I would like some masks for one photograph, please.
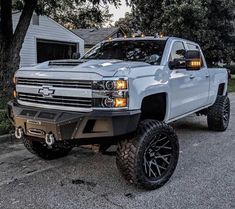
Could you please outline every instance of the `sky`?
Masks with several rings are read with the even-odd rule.
[[[118,8],[114,8],[116,7],[112,5],[109,5],[109,9],[111,14],[113,14],[113,18],[112,19],[114,22],[118,20],[119,18],[124,17],[126,12],[130,12],[131,10],[131,8],[126,6],[126,2],[125,0],[121,0],[122,5]]]

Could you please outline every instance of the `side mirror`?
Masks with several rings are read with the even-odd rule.
[[[201,55],[200,51],[196,50],[190,50],[185,52],[185,58],[181,58],[175,59],[174,60],[169,62],[169,68],[172,69],[178,69],[195,70],[200,70],[201,66]]]
[[[81,56],[79,52],[74,52],[72,56],[72,59],[79,59]]]
[[[185,55],[186,63],[186,69],[189,70],[200,70],[202,64],[201,59],[202,61],[201,57],[201,54],[199,50],[190,50],[188,51],[187,51]]]
[[[174,60],[169,62],[169,67],[171,70],[176,69],[185,69],[186,67],[186,60],[184,58],[180,58],[178,59],[174,59]]]

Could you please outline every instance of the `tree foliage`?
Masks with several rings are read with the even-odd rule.
[[[135,18],[132,13],[127,12],[126,14],[125,12],[125,16],[124,18],[120,18],[119,20],[115,22],[115,27],[121,27],[126,34],[130,34],[135,31],[136,27],[137,29],[136,22]]]
[[[111,21],[112,14],[109,13],[109,10],[107,6],[103,7],[98,6],[95,6],[91,4],[81,4],[79,7],[77,6],[70,7],[60,12],[57,9],[54,14],[49,14],[50,18],[51,17],[61,24],[70,29],[87,28],[100,28]]]
[[[157,32],[163,32],[170,36],[175,36],[189,39],[197,42],[201,45],[203,49],[209,64],[215,63],[222,61],[229,63],[233,59],[235,59],[235,44],[231,34],[235,33],[234,28],[233,21],[235,21],[235,4],[234,0],[156,0],[132,0],[132,12],[136,23],[135,25],[136,29],[143,31],[148,34],[154,34]]]
[[[139,30],[144,31],[146,35],[155,34],[161,27],[161,17],[163,13],[162,8],[162,4],[163,0],[131,0],[132,9],[133,15],[136,19],[136,21],[135,28],[136,26]]]
[[[94,27],[99,28],[111,20],[112,14],[110,14],[107,6],[98,4],[99,1],[84,1],[86,0],[78,1],[65,0],[63,1],[51,1],[39,0],[35,10],[36,13],[49,16],[61,24],[70,29],[85,28],[92,28]],[[22,10],[24,5],[24,0],[14,0],[13,8],[16,10]]]

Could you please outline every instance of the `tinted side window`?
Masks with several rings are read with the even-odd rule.
[[[168,61],[173,61],[175,59],[184,58],[185,54],[186,51],[184,46],[182,42],[175,42],[173,45],[170,56],[170,60]]]
[[[187,45],[190,51],[191,50],[199,50],[198,46],[191,44],[187,44]]]

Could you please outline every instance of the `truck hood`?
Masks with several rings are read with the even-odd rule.
[[[28,75],[32,75],[30,77],[35,73],[47,74],[49,72],[54,74],[55,72],[61,74],[62,72],[68,74],[77,74],[75,73],[84,74],[97,74],[97,76],[101,77],[108,77],[119,76],[119,74],[124,75],[128,75],[129,71],[134,68],[149,66],[150,66],[150,64],[143,62],[134,62],[118,60],[88,60],[90,61],[84,60],[59,60],[55,61],[51,61],[45,62],[35,66],[29,67],[23,67],[18,71],[17,76],[20,76],[20,74],[26,74],[22,72],[28,71]]]

